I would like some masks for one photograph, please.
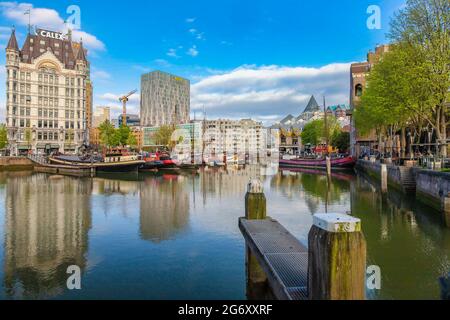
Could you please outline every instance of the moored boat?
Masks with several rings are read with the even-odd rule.
[[[294,159],[280,159],[279,162],[280,167],[297,168],[309,168],[326,169],[326,159],[317,159],[299,158]],[[332,170],[348,170],[353,168],[356,164],[356,160],[350,156],[345,157],[337,158],[331,158],[331,166]]]
[[[144,161],[140,159],[139,155],[129,152],[125,149],[115,148],[117,149],[111,149],[105,152],[103,156],[85,155],[86,156],[70,155],[58,155],[50,156],[48,159],[51,164],[66,166],[71,166],[75,168],[94,168],[98,171],[111,172],[125,172],[137,170],[138,167],[144,163]]]
[[[169,170],[179,170],[179,169],[176,164],[176,162],[172,160],[169,154],[156,152],[158,153],[149,153],[143,154],[143,160],[146,162],[140,167],[139,171],[146,171]]]

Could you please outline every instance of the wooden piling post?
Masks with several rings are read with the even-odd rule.
[[[246,219],[251,220],[258,220],[266,218],[266,198],[264,194],[262,184],[260,180],[255,179],[250,181],[247,187],[247,193],[245,197],[245,215]]]
[[[247,298],[251,300],[260,300],[261,298],[266,296],[268,289],[267,276],[259,264],[256,257],[252,254],[250,249],[246,245],[246,259],[247,281]],[[266,218],[266,199],[263,191],[263,187],[261,181],[256,179],[250,181],[247,187],[247,192],[245,198],[245,217],[249,220],[262,220]]]
[[[387,192],[388,186],[388,178],[387,165],[385,164],[381,164],[381,189],[383,193]]]
[[[365,300],[366,254],[366,242],[363,234],[361,230],[361,221],[348,215],[338,214],[316,214],[314,217],[314,224],[310,231],[309,236],[308,275],[309,273],[308,286],[309,298],[313,300]]]

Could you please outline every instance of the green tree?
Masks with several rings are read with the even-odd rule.
[[[127,145],[129,137],[132,136],[131,131],[131,129],[127,126],[122,125],[117,131],[116,129],[116,131],[118,135],[119,144],[123,146]]]
[[[315,145],[319,144],[321,142],[320,139],[322,138],[324,129],[324,124],[323,120],[315,120],[306,124],[301,134],[302,142],[304,145],[308,144]]]
[[[106,121],[102,123],[99,127],[100,136],[100,140],[101,144],[107,147],[112,147],[117,146],[120,142],[120,138],[119,138],[115,128],[107,119]]]
[[[344,153],[348,151],[350,147],[350,134],[347,132],[340,132],[335,134],[334,134],[331,140],[331,145],[339,150],[339,152]]]
[[[1,124],[0,127],[0,149],[5,149],[8,143],[7,134],[7,130],[5,124]]]
[[[380,144],[383,136],[386,136],[391,144],[393,136],[400,130],[402,135],[402,152],[405,152],[405,128],[410,125],[416,113],[412,106],[424,98],[419,97],[416,88],[421,86],[421,82],[417,75],[417,70],[411,60],[413,53],[406,48],[398,44],[392,45],[389,52],[384,54],[380,60],[376,63],[367,79],[367,87],[361,98],[361,102],[354,112],[355,125],[362,134],[366,134],[375,129]]]
[[[306,124],[301,134],[302,142],[304,144],[318,145],[320,143],[325,142],[326,138],[325,122],[324,119],[317,119],[319,120],[314,120]],[[335,117],[327,117],[328,127],[328,132],[330,139],[336,134],[340,132],[341,128]]]
[[[134,148],[136,148],[138,144],[136,137],[134,134],[129,134],[126,144],[131,147]]]
[[[154,140],[156,145],[165,146],[171,149],[173,148],[176,142],[172,140],[172,136],[175,130],[174,126],[164,125],[163,125],[155,132],[154,136]]]
[[[409,55],[409,61],[413,77],[407,77],[415,82],[410,84],[414,89],[414,95],[417,100],[409,106],[427,125],[433,128],[438,140],[445,141],[447,128],[447,111],[446,104],[449,100],[450,76],[450,0],[407,0],[406,6],[396,16],[391,23],[390,37],[395,43],[400,44]],[[441,155],[446,156],[446,149],[443,144],[440,149]]]

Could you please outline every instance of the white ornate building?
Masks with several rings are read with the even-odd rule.
[[[86,130],[86,87],[90,75],[87,51],[83,48],[83,44],[72,41],[71,32],[66,35],[56,32],[37,29],[36,34],[29,34],[20,50],[13,30],[6,49],[6,124],[8,132],[9,147],[11,155],[23,154],[29,151],[47,153],[54,151],[66,153],[75,152],[87,141]]]

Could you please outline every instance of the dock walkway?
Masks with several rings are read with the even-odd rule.
[[[268,281],[276,298],[280,300],[308,300],[308,249],[304,246],[288,231],[279,223],[273,219],[255,220],[248,220],[242,217],[239,221],[239,227],[249,247],[267,276]]]

